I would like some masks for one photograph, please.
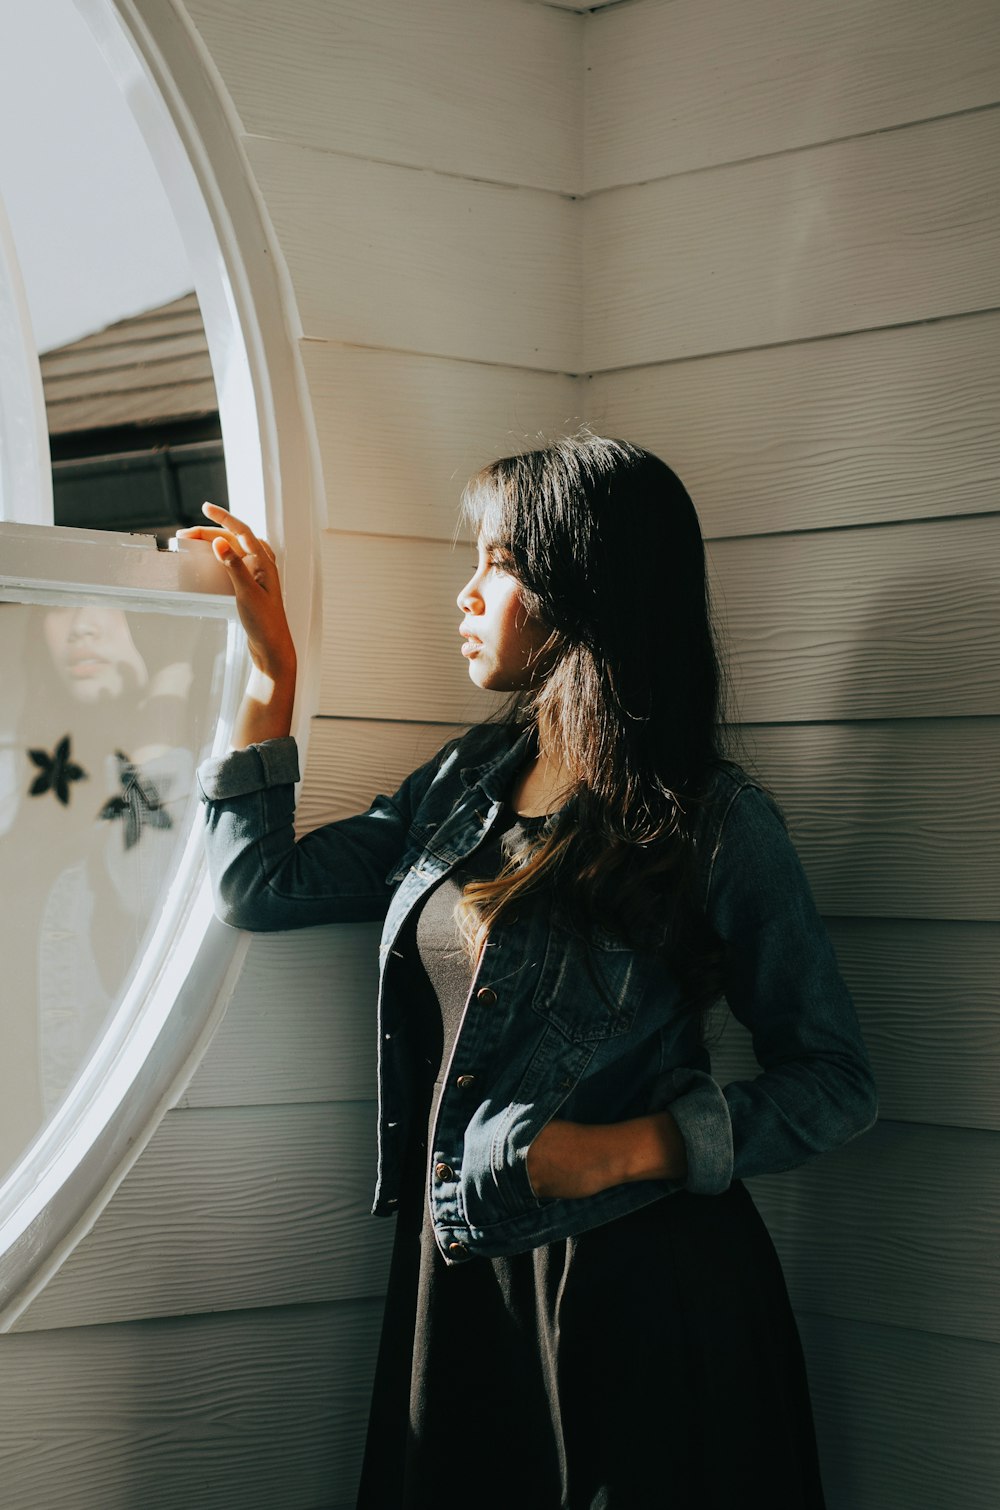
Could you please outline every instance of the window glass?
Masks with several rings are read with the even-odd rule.
[[[225,672],[228,624],[224,618],[123,608],[113,597],[60,595],[47,603],[18,601],[8,592],[0,596],[0,663],[4,690],[0,705],[0,869],[4,907],[0,910],[4,1043],[0,1064],[0,1181],[52,1115],[112,1020],[161,910],[194,816],[196,765],[212,748]]]

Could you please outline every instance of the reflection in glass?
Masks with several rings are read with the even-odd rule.
[[[0,601],[0,868],[4,903],[0,913],[0,1012],[4,1045],[0,1060],[0,1178],[39,1131],[92,1052],[123,993],[163,897],[196,799],[194,771],[213,739],[228,630],[223,620],[124,610],[109,603],[32,604]]]

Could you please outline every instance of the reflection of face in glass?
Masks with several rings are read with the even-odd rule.
[[[146,664],[136,647],[124,611],[108,607],[85,605],[80,607],[52,609],[45,614],[44,633],[53,664],[61,680],[76,701],[92,704],[102,698],[120,698],[124,693],[133,694],[145,688],[149,678]]]

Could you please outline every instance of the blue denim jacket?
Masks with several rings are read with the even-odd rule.
[[[694,1016],[681,1008],[677,981],[662,957],[625,947],[612,936],[597,933],[585,942],[553,921],[546,903],[495,929],[474,978],[449,1066],[428,1153],[428,1195],[437,1242],[447,1262],[518,1252],[592,1228],[680,1188],[707,1195],[726,1190],[734,1179],[790,1168],[865,1131],[876,1118],[875,1087],[853,1005],[784,822],[768,795],[735,768],[723,774],[700,847],[707,916],[726,944],[726,997],[733,1014],[750,1028],[762,1074],[721,1087],[714,1081]],[[206,804],[208,852],[218,915],[236,928],[269,930],[345,921],[384,920],[379,971],[379,1159],[374,1211],[395,1210],[410,1113],[412,1023],[405,966],[392,944],[421,895],[484,840],[528,751],[528,738],[502,726],[480,725],[410,775],[392,797],[378,796],[367,812],[325,826],[294,842],[292,785],[298,778],[297,748],[291,739],[272,740],[203,764],[199,775]],[[582,1199],[538,1198],[527,1177],[526,1154],[533,1139],[554,1116],[592,1123],[621,1120],[670,1106],[688,1154],[686,1180],[630,1182]]]

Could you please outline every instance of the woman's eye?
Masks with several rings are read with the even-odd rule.
[[[474,571],[490,570],[503,575],[510,575],[509,566],[502,553],[494,549],[480,547],[476,552]]]

